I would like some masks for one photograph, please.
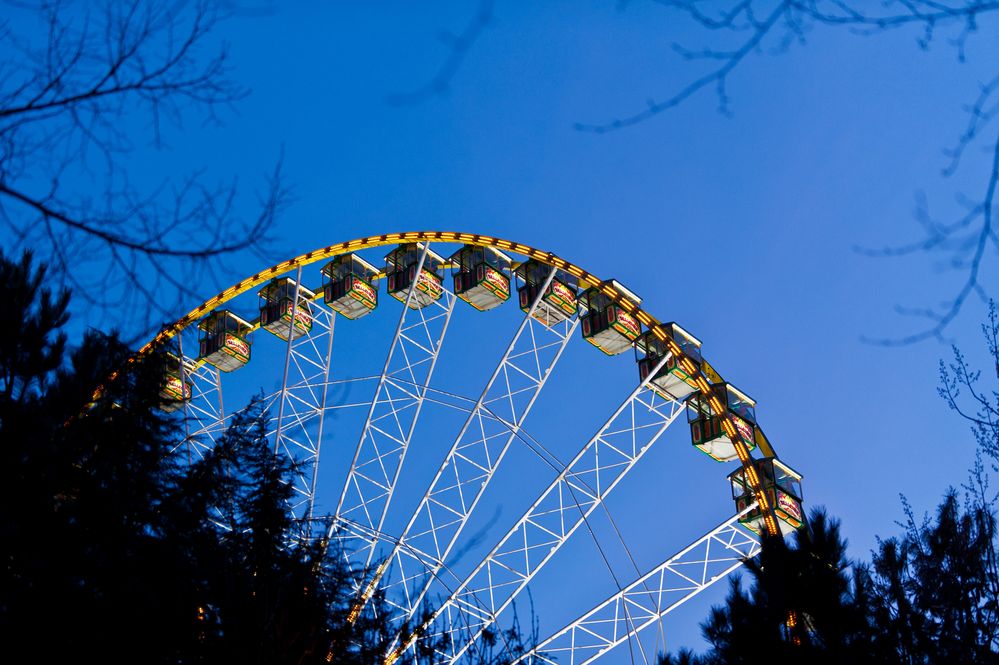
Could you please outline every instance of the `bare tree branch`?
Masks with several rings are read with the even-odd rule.
[[[981,371],[971,369],[964,355],[957,346],[952,346],[953,360],[950,364],[940,363],[940,386],[937,390],[950,407],[970,423],[979,445],[979,450],[992,457],[994,469],[999,461],[999,390],[984,391],[979,389],[978,385],[981,380]],[[986,346],[996,370],[996,378],[999,379],[999,310],[995,301],[990,301],[987,320],[982,326],[982,331],[986,340]],[[970,397],[970,408],[964,405],[963,391]]]
[[[780,26],[784,32],[776,36],[781,46],[778,51],[785,51],[788,41],[802,40],[806,30],[818,25],[882,31],[917,24],[931,29],[942,24],[960,24],[964,29],[955,44],[961,47],[981,14],[999,9],[999,1],[974,1],[951,6],[943,3],[922,1],[904,2],[889,0],[881,4],[886,9],[901,5],[902,11],[890,14],[871,15],[854,8],[846,2],[830,2],[822,0],[782,0],[778,2],[761,2],[757,0],[737,0],[721,7],[715,5],[713,15],[703,11],[698,0],[655,0],[659,4],[685,15],[698,26],[713,31],[748,34],[736,48],[708,48],[693,50],[674,44],[674,49],[687,60],[708,59],[722,61],[716,68],[692,81],[661,101],[648,100],[645,108],[623,117],[600,123],[575,123],[575,129],[602,133],[634,126],[675,107],[702,89],[712,86],[723,88],[727,77]],[[924,34],[920,44],[925,48],[932,38],[932,33]]]
[[[773,52],[783,53],[794,43],[804,43],[807,33],[820,28],[844,28],[866,36],[909,27],[918,29],[916,43],[925,50],[943,29],[953,35],[946,42],[957,51],[958,59],[964,61],[966,40],[978,31],[980,18],[999,9],[998,0],[885,0],[877,4],[834,0],[729,0],[717,3],[694,0],[655,0],[660,5],[704,30],[711,46],[694,49],[674,44],[674,51],[687,62],[705,63],[708,69],[662,99],[649,99],[642,110],[606,122],[574,124],[579,131],[605,133],[641,124],[681,104],[703,90],[714,89],[720,112],[729,113],[728,80],[751,53],[762,52],[771,44]],[[972,294],[986,301],[989,297],[980,278],[984,263],[990,255],[989,248],[999,251],[999,237],[991,221],[996,184],[999,144],[988,147],[994,158],[982,199],[966,205],[967,210],[949,224],[930,219],[925,201],[921,201],[915,216],[926,232],[923,239],[903,245],[872,250],[855,248],[868,256],[890,257],[922,252],[945,256],[944,268],[964,272],[964,278],[955,295],[939,308],[897,308],[898,313],[925,319],[930,324],[918,332],[898,338],[864,340],[891,346],[909,344],[932,338],[939,340]],[[949,160],[943,170],[944,177],[954,174],[967,148],[978,144],[983,132],[999,112],[999,75],[981,85],[975,100],[967,106],[968,121],[953,147],[944,152]]]
[[[449,53],[433,78],[419,88],[409,92],[388,94],[386,102],[394,106],[415,105],[423,102],[434,96],[440,95],[447,91],[454,76],[463,63],[468,53],[492,19],[493,0],[480,0],[476,13],[459,35],[443,33],[440,38],[448,47]]]
[[[147,119],[152,147],[162,148],[165,124],[180,128],[185,118],[195,113],[211,124],[221,122],[219,112],[245,97],[248,91],[231,80],[227,47],[212,38],[222,15],[212,2],[176,3],[168,1],[108,1],[98,9],[86,3],[59,2],[17,6],[42,23],[42,44],[8,30],[0,31],[0,45],[9,56],[0,68],[0,128],[0,229],[6,242],[35,249],[40,258],[53,265],[53,276],[77,292],[77,298],[106,313],[113,308],[120,325],[148,328],[176,316],[180,298],[190,297],[188,283],[219,268],[224,257],[246,251],[259,251],[274,220],[289,198],[281,179],[280,160],[265,185],[256,214],[246,215],[235,184],[209,184],[202,173],[162,180],[157,186],[132,186],[128,166],[144,138],[135,133],[136,120]]]
[[[926,251],[942,244],[943,239],[952,238],[955,231],[968,226],[971,222],[979,221],[980,226],[964,239],[952,255],[952,265],[966,271],[966,277],[956,296],[946,304],[943,312],[927,311],[918,314],[933,321],[933,325],[917,333],[898,338],[864,339],[868,341],[889,346],[906,345],[932,338],[943,341],[943,332],[956,317],[969,296],[975,294],[987,301],[987,295],[979,280],[983,259],[989,243],[995,236],[992,224],[992,213],[999,173],[999,139],[993,146],[993,161],[982,203],[956,224],[943,230],[939,235],[933,236],[922,246]],[[970,253],[970,258],[966,263],[960,259],[964,253]]]

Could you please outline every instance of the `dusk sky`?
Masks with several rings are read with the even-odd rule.
[[[951,359],[950,341],[959,344],[973,364],[987,358],[980,329],[986,306],[972,297],[945,333],[947,338],[891,347],[864,340],[901,337],[926,329],[926,320],[897,315],[895,306],[934,307],[957,292],[965,273],[947,268],[948,254],[873,259],[855,250],[907,244],[924,236],[914,214],[921,191],[932,214],[948,222],[963,214],[959,196],[979,202],[986,189],[993,133],[971,146],[953,177],[940,175],[981,84],[995,76],[999,55],[992,15],[967,39],[965,63],[949,41],[961,28],[940,29],[928,49],[920,49],[918,28],[863,35],[819,25],[781,54],[769,43],[746,59],[727,79],[730,115],[718,113],[718,99],[711,87],[639,125],[602,134],[577,130],[574,123],[601,123],[642,110],[648,98],[664,99],[698,76],[706,64],[685,62],[670,46],[675,42],[700,50],[716,39],[655,2],[497,2],[487,24],[441,92],[400,105],[388,101],[431,82],[450,54],[439,33],[460,33],[476,13],[477,3],[281,3],[238,12],[218,30],[231,49],[232,78],[252,90],[216,127],[190,117],[182,132],[167,131],[166,150],[137,152],[134,177],[155,179],[196,169],[252,187],[280,157],[295,199],[276,225],[264,259],[234,257],[225,282],[197,286],[206,299],[237,280],[284,259],[336,242],[395,230],[459,230],[499,236],[553,252],[605,278],[614,277],[643,298],[643,307],[663,321],[676,321],[702,340],[704,354],[724,377],[756,399],[759,419],[782,459],[803,474],[806,509],[821,505],[840,520],[852,557],[867,559],[878,538],[898,534],[904,495],[918,515],[934,509],[946,488],[965,482],[976,448],[969,426],[938,397],[938,361]],[[731,466],[716,464],[690,448],[683,422],[608,503],[640,567],[650,567],[733,514],[725,477]],[[558,445],[558,423],[610,412],[637,377],[630,354],[610,360],[582,343],[570,345],[551,393],[535,408],[536,432]],[[612,589],[585,547],[533,592],[543,633],[587,609]],[[701,647],[698,624],[727,590],[721,583],[666,620],[667,648]],[[500,349],[508,334],[466,307],[459,329],[486,338],[485,347]],[[499,482],[495,503],[508,521],[522,510],[517,474]],[[469,363],[477,386],[495,362],[466,350],[441,376]],[[996,295],[996,252],[985,260],[980,283]],[[579,392],[599,368],[613,366],[620,376]],[[396,322],[398,304],[383,297],[386,330]],[[334,452],[329,483],[343,482]],[[626,648],[603,662],[630,662]],[[490,544],[503,533],[499,525],[483,536]]]

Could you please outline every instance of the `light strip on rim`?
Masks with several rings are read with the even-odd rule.
[[[492,236],[451,231],[408,231],[364,237],[326,246],[277,264],[237,283],[208,300],[166,328],[139,350],[138,355],[143,355],[172,338],[213,309],[280,274],[346,253],[387,245],[418,241],[453,242],[500,249],[520,254],[567,272],[578,280],[580,288],[597,287],[618,306],[648,328],[657,339],[664,342],[680,363],[689,359],[661,327],[661,322],[620,292],[608,281],[601,280],[584,269],[553,254],[529,246]],[[761,487],[757,475],[749,470],[753,464],[747,448],[735,434],[736,430],[730,416],[726,416],[721,424],[732,441],[741,463],[757,482],[751,484],[757,501],[766,513],[765,524],[770,535],[780,535],[772,507]],[[713,396],[706,380],[699,376],[697,381],[699,390],[707,400]]]

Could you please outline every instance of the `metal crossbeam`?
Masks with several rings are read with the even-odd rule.
[[[335,313],[320,302],[311,304],[312,330],[292,340],[292,324],[296,319],[301,273],[299,269],[290,320],[284,371],[281,389],[273,398],[277,403],[278,416],[268,434],[275,442],[275,452],[287,455],[295,464],[291,510],[298,517],[311,520],[315,497],[315,486],[326,414],[335,322]]]
[[[380,532],[391,501],[407,450],[418,420],[456,300],[454,294],[445,288],[440,299],[418,310],[409,308],[417,289],[415,283],[421,273],[430,246],[426,242],[420,256],[413,285],[409,290],[375,395],[359,440],[347,479],[328,536],[339,539],[348,564],[368,566],[375,549],[376,539],[358,542],[345,534],[336,533],[338,523],[345,518],[375,532]],[[345,537],[354,542],[343,542]]]
[[[184,445],[187,447],[189,460],[202,457],[204,453],[212,449],[219,438],[223,434],[225,426],[225,416],[221,383],[221,371],[206,363],[198,364],[195,360],[184,356],[183,336],[178,337],[182,381],[191,381],[191,398],[183,403],[185,435]],[[193,347],[197,351],[199,342],[195,337]]]
[[[456,662],[509,605],[660,437],[683,410],[683,403],[664,400],[647,386],[647,377],[626,399],[512,528],[421,628],[423,632],[430,631],[434,622],[445,614],[453,618],[452,607],[467,625],[455,632],[446,625],[440,631],[451,636],[446,653],[440,653],[451,662]],[[664,356],[649,377],[654,376],[669,357]],[[454,639],[467,629],[471,639]],[[403,652],[412,645],[411,641],[398,647]]]
[[[665,615],[725,577],[761,551],[759,538],[739,525],[738,519],[756,507],[754,503],[610,597],[521,656],[513,663],[585,665],[604,655],[615,647],[633,638],[641,631],[659,622]]]
[[[399,540],[368,586],[377,585],[384,574],[393,582],[382,585],[387,597],[398,603],[399,613],[392,619],[407,622],[416,613],[471,515],[547,381],[578,324],[578,318],[574,316],[549,328],[533,316],[556,272],[553,268],[506,349]],[[413,561],[413,552],[428,552],[434,561]]]

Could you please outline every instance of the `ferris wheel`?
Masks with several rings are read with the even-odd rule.
[[[367,237],[323,247],[254,274],[208,300],[158,335],[143,351],[172,340],[176,350],[161,392],[163,409],[182,412],[188,450],[193,457],[212,447],[237,409],[256,393],[269,409],[275,450],[295,460],[293,512],[309,524],[324,514],[323,534],[357,574],[355,616],[377,592],[392,608],[391,624],[400,630],[384,662],[415,662],[414,642],[432,636],[440,658],[455,664],[470,658],[529,593],[537,613],[578,593],[559,590],[559,572],[572,565],[571,544],[595,536],[592,524],[617,488],[625,486],[676,420],[685,445],[670,455],[703,458],[703,476],[723,494],[726,471],[735,513],[651,566],[634,567],[630,580],[616,574],[608,593],[593,582],[594,592],[563,621],[546,629],[516,663],[585,663],[629,649],[632,661],[655,662],[640,635],[662,631],[663,617],[759,553],[761,533],[788,535],[803,525],[801,475],[779,459],[757,420],[754,400],[724,379],[701,354],[701,342],[676,322],[662,322],[643,310],[638,296],[613,279],[604,280],[550,253],[498,238],[458,232],[406,232]],[[611,522],[630,558],[629,542]]]

